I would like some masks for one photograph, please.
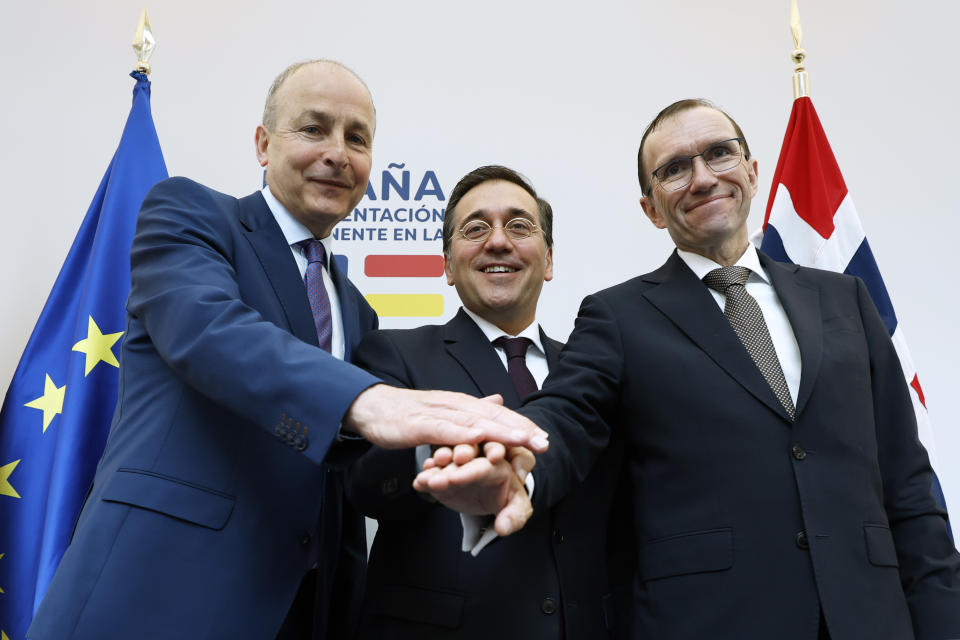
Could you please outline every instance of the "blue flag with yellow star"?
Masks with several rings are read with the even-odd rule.
[[[129,254],[139,208],[150,187],[168,176],[150,110],[150,82],[143,73],[134,72],[133,104],[117,150],[96,193],[24,351],[0,410],[0,639],[21,640],[69,542],[107,436],[117,398],[120,342],[125,330],[125,302],[130,286]]]

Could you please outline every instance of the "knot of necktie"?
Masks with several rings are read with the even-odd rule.
[[[524,337],[510,338],[506,336],[502,336],[492,341],[495,346],[503,349],[507,357],[508,374],[515,389],[521,401],[531,393],[537,390],[537,383],[526,364],[525,356],[528,348],[533,343],[531,339]]]
[[[502,336],[494,340],[493,344],[503,349],[507,356],[508,360],[519,357],[524,359],[528,348],[532,343],[531,339],[524,337],[510,338],[506,336]]]
[[[303,250],[308,263],[311,264],[319,263],[326,267],[326,254],[325,249],[321,241],[314,239],[309,239],[299,243]]]
[[[709,287],[721,293],[725,293],[728,287],[734,285],[745,285],[751,273],[750,269],[740,266],[727,266],[721,268],[712,270],[703,278],[703,282]]]

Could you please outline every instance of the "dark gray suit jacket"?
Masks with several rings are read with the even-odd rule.
[[[607,527],[621,471],[622,450],[610,449],[596,468],[575,491],[552,509],[538,509],[522,531],[492,543],[475,558],[459,549],[462,531],[458,513],[425,500],[410,488],[416,466],[413,451],[387,451],[374,448],[357,461],[348,475],[348,496],[362,511],[380,522],[371,553],[360,638],[379,639],[490,638],[493,623],[500,638],[590,640],[609,636],[620,617],[629,622],[630,614],[614,611],[611,583],[623,584],[621,596],[627,593],[632,572],[629,498],[621,498],[627,509],[618,512]],[[388,382],[411,388],[456,390],[478,396],[500,393],[509,408],[521,404],[501,361],[477,324],[461,310],[448,324],[408,330],[384,330],[368,334],[357,350],[357,362]],[[541,334],[550,368],[557,366],[561,344]],[[611,576],[609,556],[616,562]]]
[[[833,638],[960,638],[960,558],[948,536],[944,516],[932,498],[928,458],[918,439],[913,410],[895,350],[861,280],[844,275],[778,263],[759,255],[793,327],[803,361],[795,423],[790,420],[707,289],[675,253],[660,269],[587,297],[562,357],[540,392],[520,411],[551,432],[551,447],[535,470],[537,505],[557,502],[583,477],[610,436],[625,439],[636,513],[641,589],[639,634],[662,640],[697,638],[807,640],[816,638],[821,608]]]

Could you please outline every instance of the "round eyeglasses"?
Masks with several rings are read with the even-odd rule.
[[[465,239],[472,242],[482,242],[486,240],[495,228],[502,228],[510,239],[516,241],[523,240],[530,237],[540,229],[528,219],[518,217],[508,221],[500,227],[495,227],[482,220],[472,220],[463,225],[459,230],[459,234]]]
[[[693,175],[693,163],[695,158],[702,157],[706,165],[715,173],[721,173],[729,170],[738,165],[743,154],[742,149],[743,139],[738,137],[714,143],[699,154],[674,158],[654,170],[651,174],[665,191],[674,191],[682,189],[691,183]]]

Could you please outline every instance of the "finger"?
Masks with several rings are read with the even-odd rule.
[[[431,476],[426,480],[427,490],[432,493],[437,492],[442,492],[448,489],[450,484],[449,467],[448,467],[443,471]]]
[[[478,457],[463,465],[451,464],[443,470],[443,488],[452,487],[464,487],[484,485],[488,486],[502,480],[503,473],[497,466],[493,465],[484,457]],[[436,485],[439,489],[440,481],[432,481],[431,490]]]
[[[522,482],[526,477],[532,470],[536,463],[536,459],[532,452],[523,447],[515,447],[510,449],[509,454],[510,463],[512,467]]]
[[[422,466],[422,470],[427,470],[438,466],[432,457],[425,459]]]
[[[545,451],[548,445],[548,434],[527,418],[502,406],[501,396],[489,396],[484,399],[473,398],[465,394],[438,391],[426,393],[432,394],[424,408],[428,409],[427,414],[437,421],[425,428],[438,430],[439,437],[431,441],[445,444],[474,443],[484,439],[499,441],[509,445],[524,445],[536,452]],[[478,429],[488,437],[476,437],[476,429]]]
[[[421,472],[414,478],[413,485],[414,489],[420,492],[429,492],[429,480],[437,474],[441,473],[441,469],[435,468],[430,468]]]
[[[452,454],[452,458],[455,463],[459,465],[463,465],[476,458],[479,452],[478,449],[478,445],[472,444],[459,444],[454,447]]]
[[[503,399],[502,395],[498,394],[491,394],[493,395],[486,396],[480,399],[487,402],[491,402],[498,405],[503,405]]]
[[[432,455],[435,465],[439,467],[445,467],[453,461],[454,457],[454,451],[449,447],[443,446],[437,448]]]
[[[494,464],[506,458],[506,448],[503,444],[496,442],[488,442],[484,444],[484,456]]]
[[[524,446],[536,453],[544,453],[549,446],[549,437],[547,432],[543,431],[527,418],[502,407],[500,413],[494,416],[477,420],[472,426],[481,429],[484,433],[483,440],[500,442],[509,446]]]
[[[496,531],[501,537],[509,535],[520,530],[531,516],[533,512],[532,506],[528,497],[523,489],[519,489],[511,498],[508,503],[497,515],[494,522],[494,527]]]

